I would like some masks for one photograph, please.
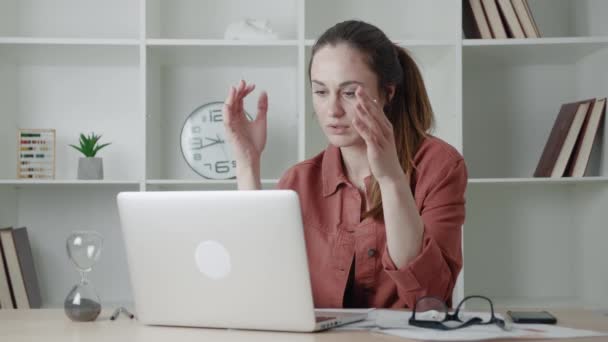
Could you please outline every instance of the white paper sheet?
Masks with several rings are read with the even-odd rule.
[[[510,331],[505,331],[496,326],[475,326],[449,331],[441,331],[429,329],[416,328],[402,329],[373,329],[372,331],[376,332],[405,338],[430,341],[475,341],[495,339],[531,339],[564,338],[586,337],[599,336],[608,336],[608,334],[595,331],[584,330],[567,328],[554,325],[545,325],[533,324],[535,325],[514,324]]]
[[[508,330],[506,331],[495,325],[475,325],[470,327],[448,331],[441,331],[410,326],[408,322],[412,311],[404,311],[377,309],[368,312],[368,316],[366,320],[335,328],[332,330],[370,330],[374,332],[412,339],[434,341],[475,341],[495,339],[502,339],[563,338],[588,337],[595,336],[608,336],[608,333],[562,327],[555,325],[525,324],[513,324],[507,321]],[[466,315],[483,317],[490,315],[487,313],[470,312]],[[365,312],[363,311],[349,311],[353,312]],[[504,318],[497,314],[500,319]]]

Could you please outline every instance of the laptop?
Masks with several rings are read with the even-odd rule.
[[[188,191],[120,192],[117,197],[120,220],[126,249],[135,307],[139,321],[148,325],[160,325],[307,332],[318,331],[365,319],[367,314],[344,312],[320,315],[314,309],[298,193],[291,190],[261,190],[257,191]]]

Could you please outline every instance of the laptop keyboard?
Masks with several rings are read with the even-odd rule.
[[[332,320],[334,320],[338,317],[332,316],[316,316],[316,321],[317,323]]]

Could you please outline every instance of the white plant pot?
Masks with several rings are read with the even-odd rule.
[[[103,179],[103,165],[102,158],[92,157],[80,157],[78,165],[78,179],[85,180],[96,180]]]

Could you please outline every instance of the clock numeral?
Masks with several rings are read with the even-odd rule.
[[[206,163],[202,165],[209,167],[208,168],[210,169],[208,170],[212,170],[212,164],[210,163]]]
[[[230,166],[227,164],[231,162],[229,161],[217,161],[215,165],[215,172],[218,173],[228,173],[230,170]]]
[[[220,109],[209,110],[209,121],[212,122],[223,122],[223,117],[222,110]]]
[[[232,167],[235,168],[236,168],[236,160],[233,160],[232,163]]]
[[[202,159],[202,157],[200,153],[197,153],[193,154],[193,159],[197,161],[203,160]]]
[[[191,149],[196,150],[202,149],[203,147],[203,143],[202,138],[198,137],[199,138],[194,137],[196,138],[192,138],[190,144],[191,142]]]

